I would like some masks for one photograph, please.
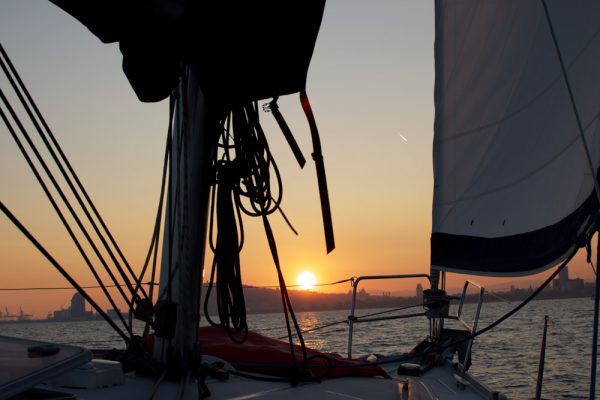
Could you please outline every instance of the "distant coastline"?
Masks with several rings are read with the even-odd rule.
[[[295,311],[302,312],[340,310],[349,310],[351,303],[351,292],[343,293],[325,293],[303,290],[290,290],[289,294]],[[244,286],[247,314],[254,314],[277,313],[281,312],[280,293],[278,289]],[[421,305],[422,301],[421,296],[393,296],[388,291],[380,295],[361,290],[357,294],[357,309],[409,307]],[[578,298],[594,298],[594,284],[582,281],[570,286],[554,284],[541,292],[535,300]],[[484,303],[504,302],[518,302],[524,300],[537,288],[531,286],[527,288],[518,288],[512,287],[508,290],[500,291],[486,291]],[[13,323],[42,322],[70,322],[103,320],[99,314],[86,311],[84,315],[80,313],[78,317],[70,317],[64,311],[60,318],[50,318],[36,319],[32,318],[10,319],[0,319],[0,324]],[[208,308],[211,315],[217,314],[215,300],[211,297]],[[477,302],[477,294],[467,294],[465,302]],[[114,310],[109,310],[110,316],[115,320],[118,316]],[[451,296],[461,296],[457,290],[451,290]]]

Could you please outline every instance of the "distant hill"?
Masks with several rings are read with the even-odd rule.
[[[338,294],[325,293],[303,290],[289,290],[289,294],[295,311],[350,310],[351,302],[351,293]],[[244,291],[247,313],[267,313],[282,312],[281,294],[279,289],[260,288],[260,287],[245,286]],[[401,307],[411,305],[420,304],[422,300],[415,297],[403,297],[376,295],[371,295],[362,289],[357,295],[357,307],[362,308],[370,308]],[[213,315],[217,314],[215,295],[215,291],[213,289],[210,300],[208,309],[210,314]],[[206,294],[207,290],[204,288],[203,298]]]
[[[302,290],[289,290],[290,297],[295,311],[351,310],[351,292],[345,293],[324,293]],[[281,297],[279,289],[245,286],[244,291],[247,314],[282,312]],[[411,306],[422,304],[422,298],[413,296],[371,295],[363,289],[357,295],[357,308],[390,308]],[[561,298],[570,298],[593,297],[594,285],[583,281],[580,289],[559,290],[550,286],[540,293],[536,298],[537,300]],[[537,287],[532,285],[527,288],[514,288],[502,291],[486,288],[484,302],[513,301],[521,301],[528,297]],[[217,315],[214,289],[208,307],[210,315]],[[464,301],[468,303],[477,301],[479,294],[469,293]],[[456,296],[460,296],[462,289],[449,289],[448,294]],[[207,291],[205,287],[202,296],[206,295]]]

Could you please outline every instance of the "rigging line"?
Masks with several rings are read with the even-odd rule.
[[[0,288],[0,291],[23,291],[46,290],[68,290],[74,287],[70,286],[68,287],[32,287],[10,288]],[[102,288],[104,286],[97,285],[89,285],[85,286],[81,286],[82,288],[87,289],[93,289]],[[125,286],[124,284],[116,285],[103,285],[107,288],[113,288],[117,286]],[[151,282],[143,283],[151,286],[155,285]]]
[[[537,288],[521,303],[509,311],[487,326],[474,333],[448,343],[440,345],[423,352],[403,355],[396,357],[388,357],[383,360],[377,360],[372,362],[347,366],[332,366],[332,368],[353,368],[370,366],[374,364],[381,365],[405,361],[424,356],[433,352],[441,353],[445,349],[452,347],[486,333],[514,315],[535,298],[541,291],[545,289],[556,276],[563,270],[576,254],[578,249],[574,249],[570,254],[568,254],[562,264]]]
[[[133,344],[131,338],[127,336],[101,308],[87,293],[68,273],[50,254],[19,221],[4,204],[1,200],[0,203],[0,209],[11,221],[30,241],[63,276],[94,308],[105,320],[125,341],[129,345]]]
[[[511,302],[511,301],[504,298],[498,295],[494,292],[490,291],[486,291],[485,294],[486,295],[490,295],[508,304],[512,303]]]
[[[24,157],[30,168],[47,197],[69,235],[78,249],[96,280],[102,287],[103,292],[113,307],[118,309],[114,301],[104,285],[100,277],[97,273],[90,260],[77,239],[72,229],[57,204],[30,157],[9,121],[1,106],[0,108],[0,115]],[[133,337],[133,332],[119,313],[122,322]],[[0,98],[6,103],[6,99],[2,90],[0,88]],[[9,104],[7,104],[9,111],[13,114],[13,118],[17,118]],[[21,130],[24,129],[19,120],[15,119]],[[49,173],[46,166],[42,163],[46,168],[46,172]],[[116,280],[114,283],[117,284]]]
[[[161,180],[161,186],[155,222],[155,224],[151,241],[142,269],[136,281],[136,287],[133,295],[135,296],[148,267],[150,259],[153,253],[156,254],[156,249],[158,245],[160,233],[162,212],[166,185],[166,179],[168,167],[169,157],[171,149],[171,138],[170,133],[172,129],[172,124],[174,108],[174,102],[171,97],[170,104],[170,113],[163,165]],[[152,282],[154,279],[156,268],[156,263],[153,263],[152,276]],[[153,287],[151,287],[149,291],[148,298],[152,299]]]
[[[6,97],[1,88],[0,90],[0,98],[11,115],[25,139],[36,156],[37,159],[73,218],[76,222],[81,232],[85,237],[103,266],[111,278],[114,284],[118,286],[118,281],[106,263],[104,259],[70,203],[61,189],[56,179],[43,159],[37,148]],[[24,147],[16,134],[6,115],[2,111],[2,117],[12,136],[17,143],[24,157],[29,158]],[[126,303],[131,306],[129,300],[121,288],[122,287],[116,286]],[[30,168],[36,169],[30,158],[28,161]],[[50,191],[45,190],[47,196],[51,197]],[[43,181],[39,175],[38,180],[41,185]],[[69,225],[65,218],[62,223]],[[57,204],[54,209],[58,212]],[[74,234],[72,236],[73,240],[76,240]],[[91,263],[87,264],[92,268]],[[98,284],[103,284],[99,280]]]
[[[351,282],[354,278],[350,278],[346,279],[334,282],[318,284],[311,285],[314,287],[318,287],[335,285],[347,282]],[[253,286],[245,285],[244,284],[243,289],[266,289],[279,288],[279,286],[277,285]],[[286,285],[287,288],[289,288],[304,287],[305,285],[296,284],[294,285]],[[202,287],[207,287],[210,285],[206,284],[203,284]],[[146,284],[151,284],[151,282],[150,282]]]
[[[151,282],[155,282],[157,269],[158,249],[160,241],[161,223],[163,212],[164,198],[165,200],[166,179],[172,145],[172,139],[171,135],[175,101],[172,94],[170,100],[170,114],[165,151],[161,181],[161,188],[157,213],[153,235],[149,248],[147,257],[139,277],[140,283],[145,273],[152,252],[152,259]],[[146,340],[150,330],[150,321],[146,321],[142,336]],[[151,301],[154,295],[154,284],[150,286],[148,296]]]
[[[507,312],[496,320],[485,327],[472,334],[460,339],[432,349],[427,352],[423,352],[416,354],[410,355],[410,357],[405,356],[399,357],[394,357],[381,362],[375,361],[374,364],[384,364],[394,362],[407,360],[408,359],[425,355],[432,351],[441,351],[445,349],[475,338],[489,331],[499,325],[506,320],[514,315],[535,298],[541,291],[545,289],[556,276],[563,270],[576,254],[579,249],[575,248],[565,258],[561,265],[557,267],[555,271],[537,288],[524,300],[515,307]]]
[[[553,42],[557,55],[565,83],[573,110],[580,136],[585,152],[590,174],[593,178],[594,187],[599,206],[600,204],[600,186],[597,179],[589,148],[584,132],[578,109],[577,108],[570,82],[559,45],[557,39],[548,8],[545,0],[541,0],[546,18],[548,23]]]
[[[79,204],[101,241],[128,287],[131,292],[134,290],[129,281],[129,277],[125,275],[124,271],[95,222],[72,182],[55,152],[49,142],[27,103],[23,97],[22,90],[34,111],[45,129],[47,134],[59,153],[64,163],[73,177],[90,206],[92,210],[120,256],[132,277],[135,279],[135,274],[117,244],[101,216],[71,165],[51,130],[33,99],[1,44],[0,45],[0,64],[6,76],[39,134],[45,145],[55,162],[61,173]],[[7,69],[7,64],[19,85],[21,89],[20,91]],[[144,296],[147,296],[143,288],[142,289]],[[2,57],[6,60],[6,65],[4,61]]]
[[[272,230],[268,221],[267,215],[263,215],[262,218],[268,242],[276,268],[280,285],[280,289],[288,333],[289,342],[294,366],[297,367],[294,345],[289,320],[291,318],[299,340],[303,358],[302,369],[304,369],[308,360],[308,355],[305,343],[291,303],[282,272],[277,249]],[[288,309],[289,311],[289,318],[288,315]]]
[[[291,353],[295,372],[300,372],[304,370],[308,361],[308,355],[298,322],[295,316],[283,276],[273,233],[268,220],[268,215],[277,210],[281,203],[283,194],[281,176],[270,151],[267,140],[259,122],[256,102],[244,107],[238,113],[233,113],[233,118],[235,139],[234,143],[237,162],[241,163],[242,167],[247,169],[247,176],[240,176],[242,184],[238,186],[239,190],[236,195],[247,197],[253,212],[243,207],[241,202],[237,202],[247,215],[261,216],[267,239],[275,265],[280,286],[280,291]],[[302,353],[302,364],[299,370],[297,364],[290,323],[290,317],[298,336]],[[270,171],[271,167],[275,175],[278,190],[277,197],[273,197],[270,185]],[[296,383],[297,376],[292,376],[292,383]],[[247,190],[242,190],[243,185]]]
[[[169,370],[168,366],[155,381],[148,396],[148,400],[153,400],[161,384],[166,377],[169,371]]]
[[[318,326],[314,328],[303,330],[300,332],[303,334],[310,333],[319,330],[327,328],[333,326],[343,324],[348,322],[347,319],[343,319],[345,320],[342,320],[326,324]],[[289,336],[285,335],[287,336],[283,336],[276,338],[279,340],[285,339]],[[294,333],[293,336],[295,336]]]
[[[415,304],[407,306],[382,311],[378,312],[370,313],[362,315],[356,316],[357,319],[375,316],[384,314],[392,312],[401,311],[412,308],[420,307],[424,305],[421,303],[417,303],[419,304]]]
[[[171,300],[170,283],[178,269],[178,264],[172,269],[172,253],[174,244],[173,235],[174,235],[175,223],[174,219],[177,214],[178,209],[177,204],[179,196],[179,185],[177,185],[177,190],[173,189],[175,183],[173,181],[174,169],[178,170],[178,167],[174,168],[174,163],[180,159],[182,154],[182,147],[181,140],[174,140],[180,137],[175,135],[175,120],[179,123],[181,116],[175,119],[180,112],[181,102],[181,96],[177,93],[178,99],[180,99],[178,107],[174,108],[173,126],[171,126],[171,130],[168,134],[170,142],[170,149],[172,154],[178,156],[175,158],[170,153],[167,168],[167,173],[168,177],[166,199],[167,197],[167,209],[165,212],[164,240],[168,240],[167,247],[168,252],[167,267],[167,282],[162,290],[158,295],[157,301],[163,300],[166,296],[168,302]],[[156,262],[158,244],[157,242],[154,252],[154,262]],[[164,260],[163,259],[161,262],[164,267]],[[174,150],[174,144],[178,148]],[[169,222],[168,227],[166,221]]]
[[[354,278],[349,278],[347,279],[328,283],[314,284],[310,286],[317,287],[328,286],[335,285],[347,282],[351,282]],[[252,289],[271,288],[277,288],[280,286],[276,285],[269,285],[265,286],[244,286],[244,289]],[[294,285],[285,285],[289,288],[302,287],[305,285],[296,284]]]
[[[446,349],[472,339],[485,333],[494,328],[518,312],[522,308],[534,299],[559,273],[572,259],[577,251],[575,249],[552,274],[521,303],[487,326],[474,333],[448,343],[434,347],[419,353],[405,354],[401,356],[391,357],[387,357],[383,360],[379,360],[352,365],[334,365],[330,368],[358,368],[376,365],[382,365],[406,361],[427,355],[433,352],[440,353]],[[257,363],[252,366],[273,367],[283,367],[283,365],[259,364]],[[311,368],[319,368],[319,366],[314,366]]]
[[[179,205],[180,195],[182,183],[181,180],[181,159],[183,155],[184,142],[188,128],[186,123],[187,119],[186,111],[189,106],[189,101],[184,101],[189,98],[187,91],[190,80],[190,68],[188,65],[175,90],[177,98],[177,106],[174,110],[173,124],[169,133],[171,142],[171,153],[169,159],[168,168],[167,209],[165,212],[165,218],[168,222],[168,225],[165,221],[163,242],[166,242],[167,252],[167,276],[165,285],[156,302],[163,300],[166,295],[166,302],[170,304],[173,302],[173,293],[172,288],[175,275],[179,269],[179,262],[173,266],[173,253],[175,242],[174,236],[176,224],[175,220],[181,212]],[[165,359],[165,352],[173,347],[173,338],[170,337],[165,340],[161,340],[161,358]],[[165,243],[163,243],[163,252],[161,262],[161,273],[164,271],[165,261],[164,253]],[[158,250],[158,246],[155,249],[155,257]]]
[[[102,280],[96,271],[87,255],[81,246],[69,224],[66,220],[64,216],[43,180],[23,146],[9,122],[4,111],[0,107],[0,116],[1,116],[16,142],[24,157],[43,190],[64,226],[87,265],[101,287],[106,297],[113,307],[113,308],[118,309],[110,294],[107,290]],[[133,332],[130,327],[126,324],[124,319],[119,314],[121,321],[131,335],[133,336]],[[0,96],[4,95],[0,89]]]
[[[218,139],[224,152],[220,160],[214,161],[215,179],[211,189],[210,214],[210,246],[214,253],[209,284],[204,303],[204,311],[210,324],[223,327],[232,341],[239,343],[246,339],[248,330],[246,318],[245,302],[241,277],[239,253],[243,245],[243,223],[240,210],[240,180],[244,180],[254,172],[256,181],[246,185],[249,192],[253,191],[254,183],[264,189],[266,185],[260,183],[257,164],[261,161],[259,144],[253,149],[243,147],[245,142],[255,140],[256,131],[249,123],[247,112],[243,107],[237,107],[225,114],[218,124]],[[220,324],[215,324],[208,314],[208,303],[215,280],[216,272],[216,298]],[[218,226],[215,243],[214,223],[215,219]],[[229,135],[232,122],[235,136]],[[235,149],[235,159],[230,156],[231,149]],[[259,199],[261,192],[257,191],[255,198]],[[233,146],[228,145],[231,138]],[[235,336],[241,333],[241,339]]]
[[[592,358],[591,363],[590,392],[590,399],[595,399],[595,398],[597,367],[598,333],[598,324],[600,316],[600,277],[597,269],[596,277],[594,299],[594,310],[592,346],[591,356]],[[597,236],[597,264],[600,264],[600,232]]]
[[[515,314],[522,308],[535,298],[542,290],[546,288],[551,281],[558,275],[560,271],[564,269],[574,256],[578,250],[576,247],[565,259],[561,265],[536,289],[521,303],[498,319],[489,325],[476,332],[472,337],[474,338],[492,329],[503,322],[510,317]]]
[[[187,118],[186,112],[190,103],[183,100],[188,98],[187,91],[190,78],[189,76],[190,72],[189,66],[179,84],[178,97],[178,106],[174,113],[175,115],[174,119],[177,123],[172,126],[171,134],[171,149],[176,144],[176,157],[170,157],[169,164],[169,176],[167,196],[167,209],[169,220],[168,235],[168,263],[167,268],[168,272],[167,281],[163,293],[158,297],[161,298],[166,294],[167,302],[172,302],[172,281],[179,267],[179,262],[173,267],[173,253],[175,241],[174,236],[176,224],[175,220],[179,213],[183,212],[179,206],[181,188],[182,184],[181,162],[187,129]],[[167,227],[165,223],[165,231],[167,231]],[[173,178],[176,174],[176,180]]]
[[[443,350],[479,336],[494,328],[518,312],[522,308],[534,299],[560,272],[571,260],[578,250],[574,250],[568,255],[560,266],[537,288],[521,303],[487,326],[471,335],[468,335],[460,339],[441,345],[435,347],[420,353],[405,354],[401,356],[391,357],[386,357],[385,359],[351,365],[334,365],[329,368],[337,368],[341,369],[366,367],[376,365],[382,365],[400,362],[409,360],[424,356],[433,352],[441,353]],[[248,365],[273,368],[282,367],[290,367],[287,365],[265,364],[254,363]],[[320,368],[320,366],[313,366],[310,368]]]
[[[569,339],[572,343],[576,343],[582,346],[583,347],[588,347],[590,343],[583,342],[583,338],[579,338],[573,335],[573,332],[571,332],[567,330],[560,324],[552,318],[553,319],[549,319],[549,326],[556,328],[562,333],[563,337],[568,337]]]
[[[408,309],[422,306],[422,302],[418,304],[412,305],[393,309],[357,316],[357,319],[369,317],[384,314]],[[345,320],[341,320],[323,325],[317,326],[317,327],[305,330],[301,330],[302,334],[311,332],[333,326],[341,324],[348,323],[348,319],[343,319]],[[284,336],[276,338],[280,340],[285,338],[288,336]]]
[[[244,170],[245,175],[240,177],[242,184],[237,187],[239,197],[247,198],[252,210],[244,206],[240,200],[239,206],[246,215],[257,217],[274,213],[280,206],[283,196],[283,186],[280,171],[270,151],[266,137],[259,122],[257,112],[248,106],[239,113],[231,113],[234,124],[238,120],[240,134],[235,135],[235,148],[236,160]],[[270,184],[272,168],[276,178],[277,198],[273,197]],[[250,130],[244,127],[244,123],[251,124]],[[242,134],[245,130],[249,134]]]

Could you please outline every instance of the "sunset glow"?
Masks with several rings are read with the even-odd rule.
[[[329,2],[310,64],[307,86],[321,136],[334,229],[336,250],[326,253],[319,190],[312,160],[301,170],[273,115],[264,112],[259,104],[260,122],[282,179],[282,208],[299,235],[294,234],[285,219],[275,213],[269,218],[277,245],[277,253],[286,281],[308,299],[313,291],[342,294],[352,289],[347,280],[358,275],[426,274],[430,272],[433,180],[432,150],[434,118],[434,1],[378,1],[376,15],[368,2]],[[140,103],[122,68],[122,54],[117,43],[105,44],[80,23],[51,2],[0,1],[0,34],[2,44],[127,260],[136,275],[141,274],[155,225],[169,118],[169,99],[154,103]],[[0,182],[2,202],[79,284],[86,286],[99,286],[7,129],[3,125],[0,129]],[[18,314],[20,309],[38,319],[68,306],[75,290],[15,290],[11,289],[70,287],[67,281],[0,211],[0,290],[0,305],[2,313]],[[244,240],[240,263],[244,286],[277,287],[278,277],[262,219],[243,216]],[[282,96],[277,103],[306,157],[311,146],[309,128],[297,95]],[[363,280],[359,289],[374,293],[415,296],[416,280]],[[495,290],[536,286],[551,270],[524,279],[476,277],[476,281]],[[571,278],[596,279],[582,251],[568,264]],[[447,274],[447,292],[460,293],[467,275]],[[113,308],[100,288],[88,290],[101,309]],[[118,308],[126,310],[128,306],[116,288],[110,289]],[[207,246],[203,280],[210,278],[212,256]],[[98,271],[104,270],[88,245],[82,245]],[[357,28],[355,20],[364,20],[384,29]],[[0,87],[9,96],[10,83],[2,77]],[[163,242],[161,233],[157,264],[161,266]],[[278,197],[276,177],[272,176],[273,196]],[[147,268],[142,283],[151,281],[151,268]],[[105,284],[113,283],[104,271],[99,273]],[[20,105],[15,94],[9,100]],[[19,108],[23,120],[28,115]]]
[[[309,290],[313,288],[317,281],[315,276],[313,273],[305,271],[300,274],[297,279],[297,284],[300,285],[301,289],[305,290]]]

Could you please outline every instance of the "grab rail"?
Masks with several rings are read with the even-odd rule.
[[[473,281],[467,280],[464,285],[460,302],[456,318],[470,333],[472,336],[477,331],[477,327],[483,301],[485,290],[483,286]],[[462,317],[462,312],[467,290],[469,285],[476,286],[479,290],[479,296],[472,327]],[[464,377],[470,358],[473,340],[472,338],[468,340],[468,342],[466,354],[464,359],[464,363],[458,363],[458,377]]]
[[[353,324],[360,322],[370,322],[384,320],[407,318],[425,315],[424,313],[412,314],[408,314],[390,317],[380,317],[360,319],[355,316],[357,289],[360,282],[364,280],[400,279],[419,278],[427,278],[431,282],[430,276],[426,274],[403,274],[399,275],[387,275],[365,276],[356,277],[352,282],[353,291],[352,296],[352,300],[350,314],[347,318],[349,326],[348,351],[348,358],[352,358]]]

